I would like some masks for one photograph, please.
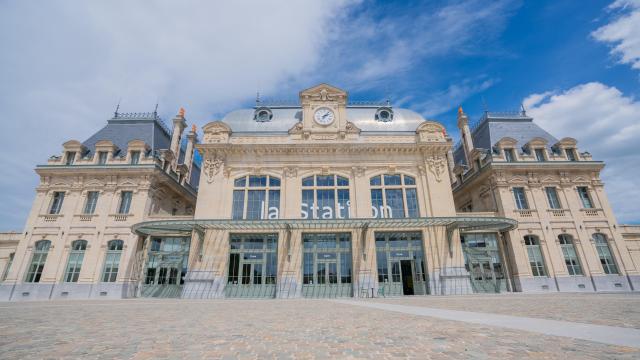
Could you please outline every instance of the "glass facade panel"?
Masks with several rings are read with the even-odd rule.
[[[312,177],[308,177],[303,180],[301,215],[303,219],[324,219],[347,218],[350,216],[350,205],[348,183],[348,179],[340,176],[332,175],[315,175],[315,183]]]
[[[351,296],[352,292],[352,270],[350,234],[346,233],[334,234],[336,233],[303,233],[303,247],[304,251],[303,260],[303,284],[302,293],[304,297],[336,297]]]
[[[417,295],[423,295],[428,293],[425,270],[424,253],[422,242],[422,236],[420,232],[375,232],[376,259],[377,263],[376,268],[378,272],[378,296]]]
[[[180,297],[182,293],[182,289],[188,269],[188,257],[190,249],[190,237],[163,237],[161,238],[152,238],[145,269],[145,280],[142,286],[141,292],[143,297],[152,297],[171,298]],[[113,282],[117,276],[117,269],[115,269],[116,275],[111,275],[108,280]],[[119,256],[115,256],[117,250],[109,251],[108,254],[114,254],[114,258],[117,258],[119,263]],[[120,247],[115,243],[112,249],[117,249]]]
[[[373,177],[370,180],[371,188],[370,192],[371,196],[372,216],[375,218],[390,218],[419,217],[418,198],[415,178],[407,175],[397,174],[386,174],[381,177],[384,179],[382,186],[380,183],[381,176]]]
[[[281,183],[280,179],[276,177],[263,175],[263,176],[252,175],[235,179],[232,203],[232,219],[249,219],[253,220],[264,219],[279,219],[280,191],[279,187]]]

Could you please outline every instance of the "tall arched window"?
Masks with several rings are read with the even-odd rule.
[[[250,175],[235,179],[234,184],[232,211],[232,219],[275,219],[279,218],[280,191],[281,182],[279,178],[273,176],[261,175]]]
[[[110,240],[107,245],[107,249],[103,271],[102,282],[116,282],[117,277],[121,255],[123,248],[123,240]]]
[[[618,270],[606,237],[603,233],[594,233],[593,237],[599,258],[603,268],[605,274],[618,274]]]
[[[87,240],[77,240],[72,242],[71,249],[65,273],[64,280],[66,282],[77,282],[78,280],[83,261],[84,255],[87,245]]]
[[[5,281],[11,268],[15,255],[15,253],[10,253],[9,256],[7,263],[7,264],[3,273],[2,279],[0,280]]]
[[[558,237],[559,243],[564,257],[568,272],[571,275],[583,275],[576,251],[573,239],[571,235],[565,234],[560,234]]]
[[[543,257],[540,245],[539,240],[536,236],[526,235],[524,238],[526,248],[533,276],[546,276]]]
[[[48,252],[51,245],[51,242],[48,240],[41,240],[36,242],[34,247],[34,251],[30,265],[28,269],[26,278],[25,282],[34,283],[39,283],[47,257]]]
[[[400,174],[384,174],[370,178],[371,194],[372,212],[373,218],[390,218],[419,217],[417,194],[417,188],[415,178],[408,175]]]
[[[302,179],[302,193],[301,214],[302,218],[323,219],[346,218],[350,218],[349,183],[349,179],[338,175],[316,175],[307,177]]]

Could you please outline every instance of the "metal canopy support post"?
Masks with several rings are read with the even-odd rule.
[[[366,236],[369,225],[369,224],[367,221],[362,227],[360,236],[361,238],[362,254],[363,260],[366,260],[366,251],[367,253],[366,246]]]
[[[291,245],[291,228],[290,224],[286,224],[285,231],[286,231],[286,235],[287,255],[287,259],[289,263],[291,260],[291,254],[292,256],[291,250],[292,246]]]

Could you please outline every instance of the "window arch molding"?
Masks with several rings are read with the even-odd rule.
[[[410,172],[402,171],[392,173],[382,170],[368,174],[372,215],[375,218],[388,217],[398,218],[407,217],[419,217],[421,212],[419,198],[426,199],[422,191],[422,187],[418,184],[420,177]]]

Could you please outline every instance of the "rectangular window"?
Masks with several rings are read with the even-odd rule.
[[[535,149],[535,154],[537,161],[543,162],[546,161],[545,155],[544,153],[544,149]]]
[[[350,216],[349,208],[350,208],[349,194],[349,190],[347,189],[339,189],[337,190],[338,202],[339,214],[340,218],[349,218]]]
[[[333,189],[327,190],[323,190],[317,189],[318,213],[319,211],[318,217],[322,219],[328,219],[335,218],[335,193]],[[320,182],[320,176],[316,179]]]
[[[118,271],[121,253],[121,251],[109,251],[106,256],[104,269],[103,271],[103,275],[102,282],[115,282],[117,278]]]
[[[383,218],[385,217],[383,204],[382,189],[371,189],[372,212],[372,216],[375,218]]]
[[[407,205],[408,217],[419,217],[418,212],[417,194],[417,190],[414,188],[407,188],[406,191],[406,197]]]
[[[314,195],[314,190],[302,190],[302,218],[307,219],[313,219],[317,218],[318,214],[315,208]]]
[[[244,213],[244,201],[245,191],[243,190],[234,190],[233,193],[232,216],[233,219],[243,219]]]
[[[265,215],[266,218],[272,218],[277,215],[276,219],[277,218],[279,218],[279,214],[280,194],[280,190],[269,190],[268,195],[268,206],[267,211]]]
[[[54,192],[52,201],[51,206],[49,212],[49,214],[58,214],[60,213],[64,198],[65,194],[64,192]]]
[[[515,155],[514,150],[509,148],[510,149],[504,149],[505,159],[508,162],[515,162]]]
[[[589,195],[589,191],[587,187],[577,187],[577,190],[581,201],[583,206],[583,208],[593,208],[593,204]]]
[[[99,165],[103,165],[107,163],[108,152],[104,151],[100,151],[99,153],[98,151],[98,163]]]
[[[577,161],[577,157],[576,154],[575,149],[571,148],[566,148],[565,151],[567,158],[570,161]]]
[[[120,205],[118,211],[119,214],[127,214],[129,213],[132,199],[132,191],[122,191],[121,194]]]
[[[386,189],[385,192],[386,202],[389,212],[388,217],[393,218],[401,218],[405,217],[404,208],[404,203],[401,189]]]
[[[68,165],[73,165],[75,161],[76,152],[72,151],[68,151],[70,152],[66,152],[65,164]]]
[[[247,204],[246,219],[261,219],[262,214],[265,203],[265,190],[249,190],[248,193]]]
[[[515,200],[517,209],[524,210],[529,209],[525,193],[525,189],[521,187],[514,187],[513,190]]]
[[[553,209],[561,209],[561,205],[558,196],[557,191],[555,187],[546,187],[545,190],[550,208]]]
[[[139,163],[140,157],[140,151],[132,151],[131,154],[130,164],[134,164],[134,165]]]
[[[7,277],[12,265],[12,263],[14,259],[15,253],[11,253],[9,256],[7,264],[3,273],[2,279],[1,279],[2,281],[6,280]]]
[[[85,214],[94,214],[96,208],[97,202],[99,196],[99,192],[97,191],[88,191],[85,206],[83,212]]]
[[[67,267],[65,272],[64,281],[67,282],[77,282],[79,277],[84,255],[84,251],[75,251],[70,253],[68,262]]]

